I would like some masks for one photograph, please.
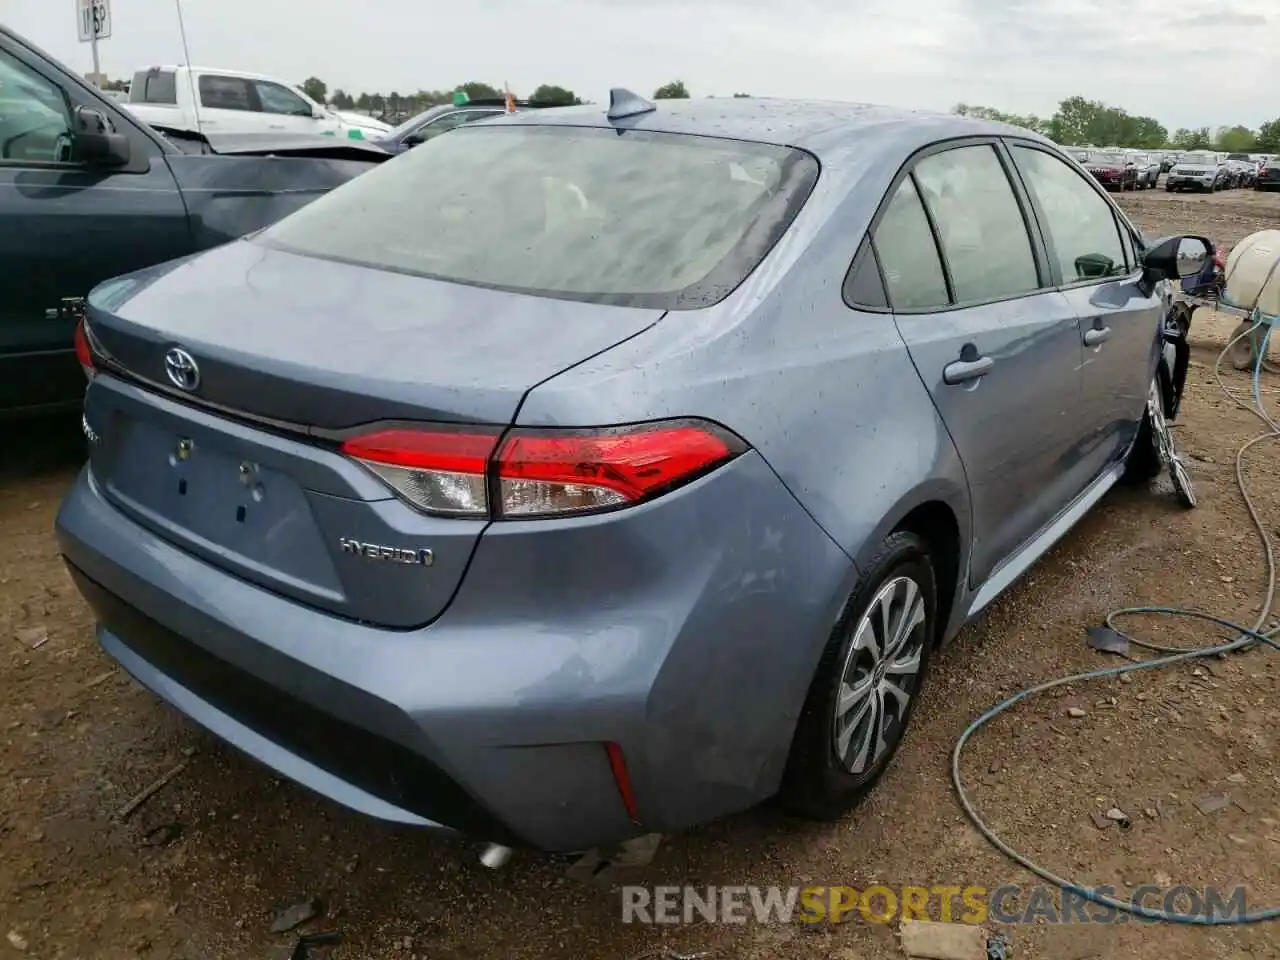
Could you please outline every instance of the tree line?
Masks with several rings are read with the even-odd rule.
[[[339,88],[330,90],[326,82],[313,75],[298,86],[315,101],[328,104],[339,110],[355,110],[372,114],[399,113],[412,115],[434,106],[451,103],[459,92],[465,93],[468,100],[501,99],[506,95],[504,90],[488,83],[472,81],[446,90],[421,90],[406,95],[396,91],[385,93],[353,92]],[[586,102],[570,89],[555,84],[542,84],[526,97],[529,102],[550,106],[578,105]],[[653,93],[654,99],[689,99],[691,95],[684,81],[676,80],[658,87]],[[734,98],[749,97],[747,93],[733,93]]]
[[[1008,123],[1035,131],[1061,144],[1107,146],[1147,149],[1217,150],[1225,152],[1249,152],[1280,153],[1280,117],[1265,123],[1256,130],[1243,125],[1176,129],[1172,133],[1155,118],[1131,115],[1122,108],[1074,95],[1061,101],[1056,112],[1050,117],[1006,113],[989,107],[960,103],[953,108],[954,113]]]

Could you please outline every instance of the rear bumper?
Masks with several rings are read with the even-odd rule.
[[[574,851],[650,832],[676,830],[751,806],[777,790],[792,731],[838,605],[855,577],[852,563],[797,504],[758,455],[749,454],[689,487],[629,512],[574,521],[500,524],[483,537],[458,595],[442,617],[419,631],[384,630],[312,610],[225,573],[140,527],[100,496],[87,467],[63,503],[55,525],[63,553],[98,618],[102,647],[146,686],[205,727],[266,765],[341,804],[378,818],[552,851]],[[623,746],[641,821],[628,818],[603,745]]]

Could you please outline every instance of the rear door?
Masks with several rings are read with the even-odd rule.
[[[1053,517],[1082,487],[1082,478],[1073,465],[1081,358],[1078,322],[1070,302],[1050,286],[1037,233],[1031,229],[1018,189],[1007,174],[1009,161],[1001,145],[988,139],[945,144],[917,159],[900,179],[874,231],[873,240],[899,330],[961,456],[970,486],[975,535],[969,578],[975,587]]]
[[[105,279],[190,252],[190,241],[185,206],[158,145],[134,123],[27,48],[0,36],[0,412],[35,411],[78,402],[85,382],[73,352],[73,326],[89,291]],[[70,117],[80,104],[102,112],[130,139],[132,158],[124,169],[91,168],[73,158]]]
[[[201,127],[224,133],[245,132],[269,132],[278,119],[263,112],[253,83],[246,78],[212,73],[200,73],[197,80],[197,90],[199,98],[199,122]]]
[[[339,125],[336,121],[315,117],[315,107],[308,101],[281,84],[265,80],[252,80],[252,84],[262,111],[266,116],[269,129],[304,134],[334,133]]]
[[[1088,441],[1084,449],[1093,474],[1122,457],[1136,435],[1159,349],[1158,338],[1166,285],[1158,284],[1149,294],[1141,289],[1142,272],[1135,254],[1141,243],[1125,218],[1097,188],[1047,149],[1031,143],[1013,143],[1011,151],[1043,230],[1050,268],[1080,320],[1082,348],[1084,352],[1081,413],[1088,426]]]

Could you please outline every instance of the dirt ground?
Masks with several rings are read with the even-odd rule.
[[[64,572],[50,528],[57,504],[79,465],[77,418],[0,432],[0,781],[0,937],[0,956],[164,960],[247,960],[288,955],[296,935],[270,932],[273,909],[317,897],[324,912],[300,930],[337,930],[345,941],[327,954],[339,960],[675,957],[705,953],[717,958],[885,958],[902,956],[892,928],[856,920],[838,925],[623,925],[619,890],[565,879],[566,861],[521,854],[496,874],[479,865],[474,848],[371,822],[278,779],[189,724],[114,668],[92,639],[90,615]],[[941,655],[906,744],[881,787],[844,823],[820,827],[794,823],[767,808],[667,840],[652,864],[629,879],[642,885],[1025,885],[1032,879],[984,841],[965,821],[949,783],[950,748],[966,725],[990,705],[1034,682],[1118,662],[1085,646],[1085,632],[1114,608],[1138,604],[1192,605],[1252,625],[1260,607],[1265,573],[1260,546],[1235,484],[1234,453],[1261,425],[1222,397],[1211,375],[1217,348],[1234,322],[1197,313],[1189,394],[1177,433],[1198,487],[1200,508],[1184,512],[1166,487],[1113,493],[1038,567]],[[1251,908],[1280,903],[1280,768],[1277,764],[1280,658],[1256,650],[1222,659],[1063,688],[1022,704],[976,736],[964,768],[976,806],[1008,841],[1056,871],[1084,883],[1245,886]],[[1003,927],[1020,959],[1280,957],[1280,929],[1271,924],[1204,929],[1131,923]],[[1238,191],[1194,198],[1160,191],[1121,198],[1148,234],[1202,233],[1227,246],[1257,229],[1280,225],[1280,196]],[[1280,534],[1280,450],[1265,443],[1246,456],[1246,474],[1267,527]],[[1179,621],[1133,625],[1140,636],[1187,645],[1213,642],[1213,632]],[[123,823],[115,815],[129,799],[185,758],[187,767]],[[1206,815],[1194,803],[1210,793],[1228,794],[1232,805]],[[1113,807],[1128,813],[1133,825],[1100,827],[1094,817]],[[1264,385],[1274,405],[1280,380]]]

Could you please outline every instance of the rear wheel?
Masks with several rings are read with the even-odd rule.
[[[850,810],[881,777],[899,746],[918,698],[936,633],[937,586],[926,543],[916,534],[900,531],[888,537],[867,567],[829,640],[813,680],[793,740],[781,794],[782,802],[792,813],[816,820],[834,820]]]

